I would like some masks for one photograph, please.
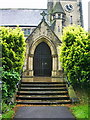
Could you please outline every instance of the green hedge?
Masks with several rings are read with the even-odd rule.
[[[62,41],[61,54],[60,59],[62,63],[62,67],[64,68],[64,71],[69,81],[74,84],[77,83],[79,83],[90,82],[90,37],[86,31],[85,33],[85,31],[82,27],[74,25],[66,27],[65,27],[63,31]]]
[[[13,28],[5,27],[0,27],[0,45],[2,45],[2,70],[3,68],[2,75],[2,90],[3,94],[2,95],[3,101],[7,103],[11,101],[10,100],[14,93],[16,89],[16,85],[20,79],[20,76],[24,62],[25,57],[26,45],[24,35],[22,30],[18,27],[14,29]]]
[[[1,34],[0,35],[1,42],[2,46],[2,59],[3,69],[6,71],[14,70],[15,71],[20,72],[23,66],[25,55],[26,46],[25,41],[24,35],[20,28],[18,27],[15,29],[8,28],[2,27],[0,27]]]

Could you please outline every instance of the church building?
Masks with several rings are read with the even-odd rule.
[[[36,76],[56,77],[60,77],[62,74],[62,69],[60,61],[60,47],[62,43],[61,36],[63,33],[63,28],[69,25],[75,24],[83,27],[82,7],[82,3],[81,0],[47,0],[47,9],[0,9],[0,26],[8,26],[14,28],[18,25],[21,27],[24,32],[26,40],[26,57],[24,67],[23,66],[24,71],[23,75],[31,77]]]

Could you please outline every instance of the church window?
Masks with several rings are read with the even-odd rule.
[[[57,18],[55,17],[57,16],[53,15],[53,19]]]
[[[62,26],[65,26],[65,21],[63,19],[62,24]]]
[[[23,29],[25,36],[27,33],[27,29]]]
[[[60,26],[58,26],[58,32],[60,32]]]
[[[70,24],[73,24],[72,17],[71,15],[70,18]]]
[[[30,33],[30,29],[28,29],[28,36]]]
[[[64,13],[62,16],[63,20],[65,17]]]
[[[25,28],[21,30],[25,32],[24,33],[25,35],[29,35],[30,33],[30,29]]]
[[[58,16],[59,20],[61,16],[59,13]]]

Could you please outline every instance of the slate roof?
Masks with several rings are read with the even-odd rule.
[[[47,9],[29,9],[25,8],[27,9],[0,9],[0,26],[5,25],[22,25],[37,26],[39,24],[42,18],[43,17],[39,14],[44,11],[47,13]]]
[[[60,2],[56,2],[55,7],[53,9],[53,13],[64,13],[65,15],[65,13],[62,6]]]

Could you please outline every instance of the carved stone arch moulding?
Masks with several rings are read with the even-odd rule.
[[[45,42],[50,48],[52,56],[57,54],[56,46],[54,44],[47,36],[42,36],[44,35],[41,36],[34,40],[33,41],[32,45],[30,46],[29,53],[30,57],[32,55],[34,55],[35,50],[38,45],[42,42]]]
[[[29,54],[27,64],[28,71],[27,69],[28,73],[29,76],[34,76],[34,72],[33,63],[34,55],[36,48],[41,42],[45,42],[50,48],[52,57],[52,70],[51,74],[52,72],[51,76],[57,76],[58,66],[58,56],[56,46],[52,41],[53,40],[51,40],[46,36],[43,35],[39,37],[38,38],[33,40],[32,44],[31,44],[28,52]]]

